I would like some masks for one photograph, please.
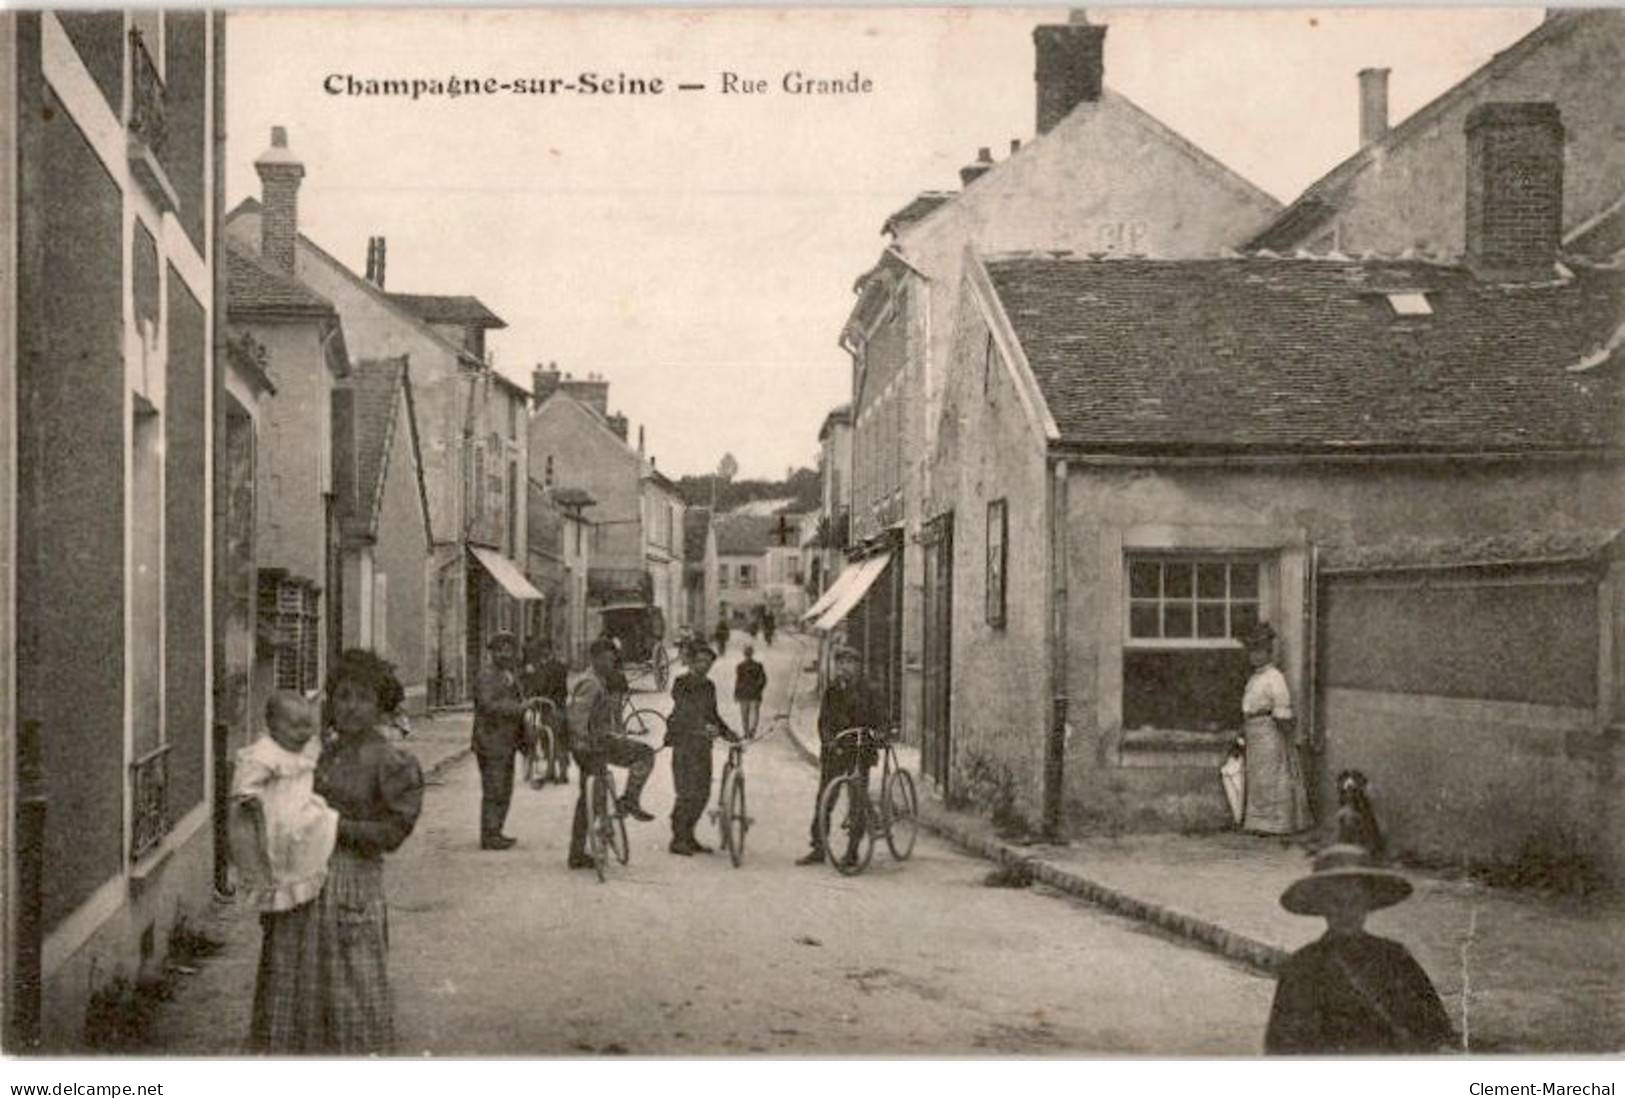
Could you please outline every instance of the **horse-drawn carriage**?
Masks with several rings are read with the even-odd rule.
[[[608,635],[618,642],[621,655],[622,669],[631,682],[641,677],[649,677],[655,690],[664,690],[669,683],[671,663],[665,644],[667,628],[662,609],[646,603],[619,603],[595,608],[591,611],[597,617],[595,635]]]

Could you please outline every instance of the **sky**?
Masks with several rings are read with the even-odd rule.
[[[234,12],[228,25],[228,204],[260,192],[251,164],[280,124],[306,168],[299,209],[301,231],[360,272],[369,235],[386,237],[388,290],[477,296],[509,325],[489,335],[498,368],[527,385],[535,363],[610,379],[610,406],[645,428],[648,448],[668,475],[709,472],[731,451],[743,477],[777,477],[816,460],[816,434],[826,411],[850,398],[850,359],[837,343],[857,279],[881,253],[883,220],[921,190],[957,188],[957,170],[986,145],[1000,153],[1034,132],[1032,27],[1065,20],[1063,9],[914,9]],[[1091,21],[1106,24],[1105,82],[1284,203],[1356,148],[1358,69],[1390,67],[1390,117],[1397,123],[1539,23],[1541,9],[1156,11],[1092,8]],[[583,72],[706,84],[707,91],[644,96],[567,95],[349,96],[323,90],[328,79],[571,78]],[[836,79],[857,73],[873,82],[869,95],[791,96],[780,85],[787,71]],[[768,94],[721,94],[721,73],[768,81]]]

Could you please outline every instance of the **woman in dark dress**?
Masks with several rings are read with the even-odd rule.
[[[343,1054],[390,1053],[394,1043],[392,1003],[387,975],[388,920],[383,883],[383,855],[396,850],[412,831],[422,807],[423,776],[415,757],[391,745],[378,728],[382,714],[397,706],[402,688],[387,663],[366,650],[345,651],[327,680],[332,726],[317,766],[314,790],[339,814],[337,843],[322,891],[298,925],[289,924],[263,952],[249,1045],[256,1051]]]

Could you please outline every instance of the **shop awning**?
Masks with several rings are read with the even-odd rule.
[[[860,569],[856,566],[843,569],[829,586],[801,616],[801,622],[809,622],[820,616],[834,602]]]
[[[884,570],[890,559],[890,553],[883,553],[870,558],[843,574],[842,580],[848,575],[852,577],[832,602],[812,625],[815,630],[827,631],[839,624],[862,599]]]
[[[541,600],[543,596],[525,577],[512,562],[494,550],[470,544],[470,550],[482,566],[510,596],[522,600]]]

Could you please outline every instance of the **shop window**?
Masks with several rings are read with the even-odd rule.
[[[1266,574],[1262,562],[1246,558],[1132,555],[1127,560],[1127,619],[1124,625],[1123,728],[1218,732],[1239,725],[1240,698],[1249,671],[1241,639],[1258,622]]]

